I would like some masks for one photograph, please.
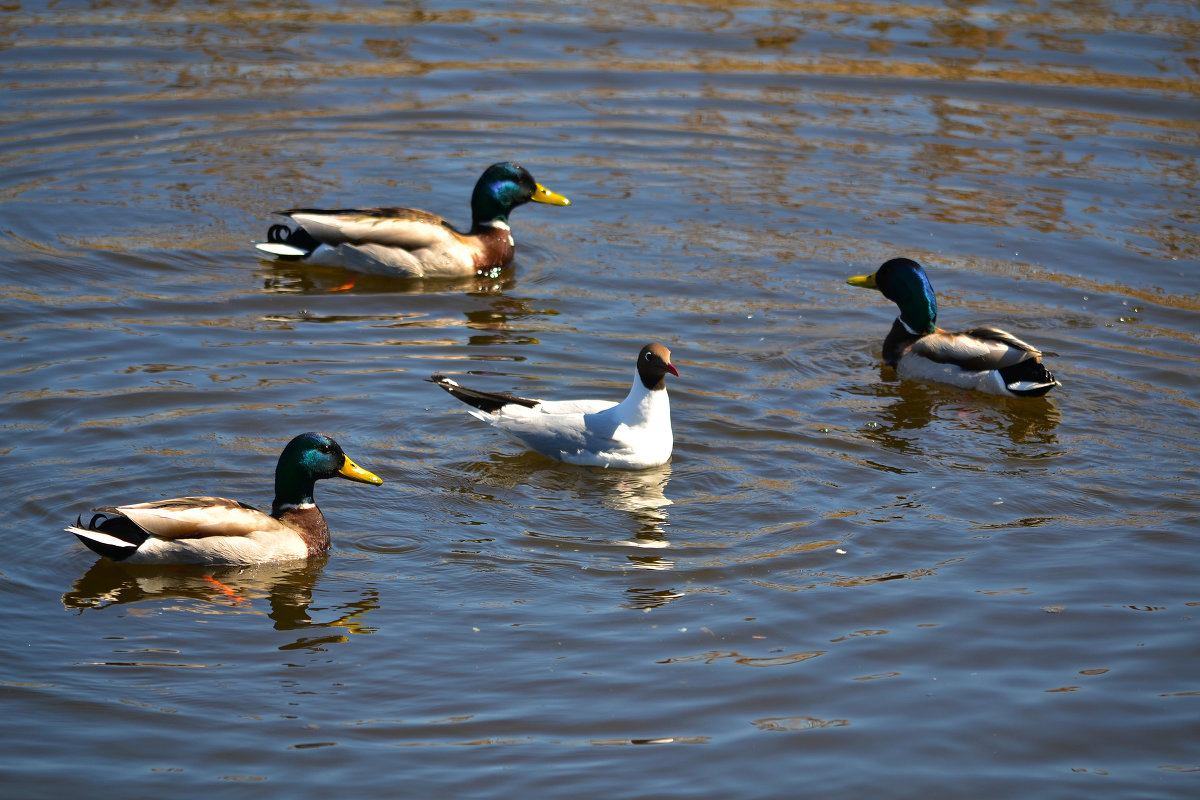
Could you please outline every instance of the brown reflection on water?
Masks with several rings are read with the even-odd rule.
[[[182,63],[170,81],[173,92],[198,91],[203,98],[235,93],[253,83],[269,94],[301,89],[320,79],[375,76],[405,77],[437,70],[473,72],[482,68],[516,73],[560,69],[660,71],[667,62],[673,71],[798,73],[876,77],[899,76],[951,81],[982,79],[1017,84],[1139,89],[1190,94],[1198,88],[1192,80],[1166,75],[1132,75],[1045,65],[979,63],[998,52],[1013,60],[1030,52],[1015,31],[1041,45],[1043,52],[1075,55],[1087,49],[1086,36],[1118,31],[1151,35],[1169,35],[1180,43],[1200,38],[1200,24],[1184,19],[1163,20],[1126,14],[1121,6],[1081,1],[1055,4],[1054,10],[993,11],[976,3],[948,2],[940,6],[852,2],[806,3],[801,10],[781,5],[768,27],[755,12],[773,4],[761,2],[712,6],[710,13],[680,14],[662,3],[626,3],[619,9],[597,10],[593,30],[601,32],[625,25],[722,34],[711,48],[691,47],[666,35],[656,45],[656,58],[637,58],[620,51],[603,37],[592,47],[563,46],[532,60],[504,58],[505,48],[476,48],[473,60],[423,60],[412,48],[418,30],[442,26],[463,37],[477,40],[488,19],[471,8],[431,10],[419,3],[410,8],[313,9],[301,4],[255,8],[198,8],[188,3],[158,2],[152,11],[129,9],[122,3],[91,2],[91,12],[71,14],[72,25],[112,26],[112,9],[121,9],[120,30],[131,29],[161,47],[192,52],[203,57],[203,64]],[[350,45],[337,50],[335,60],[303,59],[276,66],[281,56],[298,56],[306,36],[344,25]],[[64,19],[53,12],[10,15],[0,34],[34,26],[44,31]],[[911,44],[915,60],[851,57],[847,53],[862,49],[873,56],[895,51],[900,34],[920,29]],[[807,34],[836,34],[845,45],[825,53],[809,48]],[[153,86],[163,80],[158,61],[146,61],[146,83]],[[42,33],[41,43],[61,47],[73,42]],[[525,27],[511,25],[507,37],[524,42]],[[548,21],[531,11],[524,20],[531,25]]]
[[[200,8],[174,1],[141,8],[98,2],[68,17],[55,11],[18,12],[0,20],[0,36],[25,28],[37,31],[36,46],[59,53],[59,61],[34,67],[77,72],[91,54],[59,26],[92,26],[148,50],[119,64],[141,91],[91,92],[86,85],[53,84],[74,96],[39,104],[36,80],[16,84],[24,99],[5,118],[30,127],[22,155],[42,157],[105,146],[166,149],[171,180],[138,195],[120,181],[121,171],[138,169],[135,157],[101,175],[90,157],[5,188],[13,196],[67,191],[93,202],[135,207],[156,199],[188,220],[190,241],[215,234],[204,228],[218,206],[266,216],[282,189],[299,205],[332,194],[349,204],[409,174],[422,181],[418,160],[396,145],[393,130],[400,115],[406,132],[501,135],[511,123],[468,116],[430,120],[430,109],[455,109],[474,102],[469,92],[404,90],[415,78],[440,74],[592,74],[583,85],[549,81],[539,94],[550,105],[568,107],[579,136],[605,137],[606,115],[619,130],[658,98],[677,101],[681,89],[649,80],[639,102],[609,85],[626,73],[754,75],[764,87],[685,87],[681,93],[704,100],[704,108],[640,123],[644,132],[676,132],[678,151],[708,151],[714,135],[733,135],[761,150],[761,157],[741,153],[755,175],[754,200],[779,209],[836,204],[855,209],[874,181],[900,183],[897,175],[868,174],[860,161],[856,180],[826,182],[801,192],[774,163],[781,153],[856,156],[881,144],[863,139],[864,132],[890,139],[912,186],[869,211],[874,218],[902,222],[917,219],[986,229],[1017,223],[1039,233],[1107,237],[1146,256],[1194,256],[1200,247],[1190,190],[1200,178],[1192,151],[1200,122],[1178,118],[1200,88],[1185,46],[1200,37],[1200,25],[1189,20],[1163,21],[1115,3],[1065,2],[1007,11],[959,1],[930,5],[829,2],[793,6],[773,3],[703,4],[687,15],[660,3],[634,3],[584,18],[584,42],[532,48],[535,26],[564,24],[552,9],[524,10],[505,36],[537,56],[516,57],[496,39],[473,51],[471,60],[445,59],[452,46],[416,48],[427,36],[444,46],[476,41],[493,16],[470,8],[315,8],[308,5]],[[327,177],[341,170],[328,140],[341,136],[376,140],[382,175],[371,175],[371,186],[331,186]],[[1159,58],[1090,55],[1089,69],[1075,65],[1096,38],[1116,33],[1163,36],[1181,45]],[[1153,185],[1177,211],[1148,220],[1122,216],[1111,188],[1115,178]],[[73,246],[120,249],[164,247],[161,232],[121,231],[81,237]],[[1103,91],[1104,113],[1078,102],[1021,97],[1031,86]],[[349,109],[304,101],[361,78],[380,84]],[[290,277],[265,288],[305,292],[340,291],[355,279]],[[625,49],[604,33],[625,24],[663,29],[662,39]],[[814,120],[805,106],[846,122],[845,129],[799,138],[795,132]],[[324,58],[310,58],[305,45],[332,28],[345,40]],[[809,76],[871,85],[858,94],[806,81]],[[1103,151],[1126,141],[1131,152],[1114,168]],[[1082,214],[1069,204],[1090,192],[1091,208]],[[1094,185],[1072,193],[1063,184],[1081,179]],[[231,139],[236,139],[236,169],[228,164]],[[743,110],[747,98],[760,104],[752,115]],[[817,34],[834,38],[826,47],[812,41]],[[683,33],[705,34],[705,48]],[[737,201],[751,189],[722,195]],[[253,108],[233,105],[257,97]]]

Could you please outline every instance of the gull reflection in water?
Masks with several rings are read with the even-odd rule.
[[[671,547],[666,535],[668,524],[668,508],[674,502],[666,496],[666,488],[671,476],[671,464],[636,471],[565,465],[534,453],[524,452],[515,454],[493,453],[488,460],[460,464],[452,467],[473,480],[471,491],[487,503],[495,500],[483,487],[528,490],[537,495],[544,493],[547,500],[561,506],[568,502],[570,508],[583,509],[580,513],[595,517],[586,510],[598,504],[618,512],[618,517],[605,517],[602,526],[606,534],[605,542],[613,546],[638,549],[636,553],[627,555],[631,567],[650,570],[668,570],[674,567],[674,562],[650,551],[659,551]],[[608,533],[612,528],[628,530],[625,535]]]
[[[664,494],[671,475],[671,468],[669,463],[660,467],[638,471],[603,473],[608,490],[604,496],[604,502],[615,510],[627,513],[636,527],[631,537],[615,542],[617,544],[649,550],[670,548],[665,529],[668,525],[667,507],[674,503]],[[668,570],[674,567],[674,562],[659,555],[647,554],[628,555],[630,566],[640,569]]]

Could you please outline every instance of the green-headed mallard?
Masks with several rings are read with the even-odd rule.
[[[572,464],[627,469],[643,469],[667,463],[674,445],[665,379],[667,374],[680,375],[670,360],[670,351],[662,344],[652,343],[642,348],[637,358],[634,378],[628,395],[620,403],[610,400],[591,400],[544,401],[470,389],[443,375],[433,375],[429,380],[470,406],[468,412],[530,448],[548,457]]]
[[[469,232],[461,233],[442,217],[421,210],[406,208],[376,208],[331,210],[295,209],[278,212],[297,225],[294,229],[279,223],[268,230],[268,242],[255,244],[260,250],[282,258],[347,268],[358,272],[402,277],[452,278],[491,274],[512,262],[515,244],[507,218],[513,209],[530,201],[565,206],[571,201],[539,185],[527,170],[511,161],[491,165],[478,180],[471,198],[472,222]]]
[[[338,477],[379,486],[383,480],[355,464],[332,438],[318,433],[304,433],[292,439],[280,455],[275,474],[275,496],[270,516],[240,501],[208,496],[187,497],[96,509],[99,513],[85,526],[81,520],[67,529],[97,554],[117,561],[146,563],[248,564],[303,558],[327,551],[330,546],[329,529],[313,498],[315,480]]]
[[[1007,332],[993,327],[979,327],[957,332],[948,332],[936,326],[937,306],[933,288],[921,265],[907,257],[886,261],[874,274],[849,278],[848,284],[879,291],[899,307],[900,313],[883,343],[883,358],[903,378],[939,382],[995,394],[1019,397],[1040,397],[1060,384],[1041,361],[1042,352]]]

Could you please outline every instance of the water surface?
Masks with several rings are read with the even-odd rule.
[[[1196,545],[1200,363],[1198,9],[1187,2],[1035,3],[283,3],[11,3],[0,9],[0,419],[0,484],[10,505],[4,578],[1,771],[8,797],[72,797],[104,784],[129,797],[261,796],[648,797],[1194,797],[1200,787]],[[275,457],[293,434],[327,430],[385,486],[321,483],[317,493],[335,534],[329,558],[252,569],[130,568],[98,561],[61,528],[97,505],[212,492],[268,506]],[[513,158],[573,205],[520,207],[513,215],[518,261],[498,277],[435,284],[266,262],[252,249],[280,207],[413,204],[466,224],[470,188],[487,163]],[[655,339],[669,345],[682,376],[670,384],[677,448],[669,466],[636,474],[567,467],[519,451],[422,379],[440,371],[489,389],[558,398],[624,394],[638,348]],[[1063,386],[1043,401],[1014,401],[901,382],[879,360],[894,306],[843,281],[902,254],[929,267],[946,326],[999,325],[1044,347]]]

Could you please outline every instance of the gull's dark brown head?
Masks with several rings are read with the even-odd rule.
[[[665,377],[668,373],[679,377],[678,372],[671,362],[671,353],[664,345],[657,343],[652,343],[644,346],[638,356],[637,366],[638,374],[644,386],[653,391],[666,389]]]

